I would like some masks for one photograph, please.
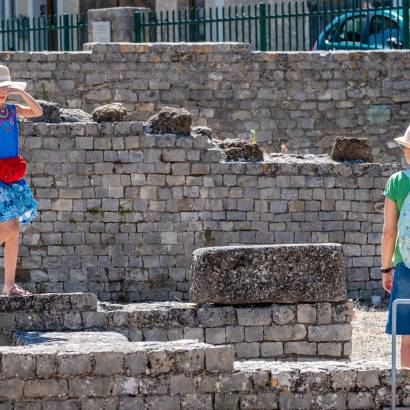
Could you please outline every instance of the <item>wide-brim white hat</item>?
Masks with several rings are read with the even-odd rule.
[[[19,88],[24,90],[26,88],[27,84],[26,82],[7,81],[6,81],[2,81],[1,83],[0,81],[0,87],[11,86],[15,86],[13,87]]]
[[[9,70],[7,66],[1,65],[0,66],[0,87],[11,86],[25,90],[24,89],[26,88],[27,84],[26,82],[12,81],[11,79]]]
[[[410,148],[410,125],[409,125],[404,135],[396,138],[394,140],[398,143],[407,147]]]

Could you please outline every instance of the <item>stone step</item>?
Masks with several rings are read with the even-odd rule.
[[[46,363],[57,363],[61,377],[79,373],[83,378],[86,368],[90,376],[113,375],[161,375],[175,373],[226,372],[232,372],[233,368],[234,353],[231,346],[215,346],[193,340],[180,340],[169,342],[139,342],[113,343],[109,344],[96,341],[92,343],[34,344],[22,346],[0,346],[0,357],[2,365],[0,375],[1,379],[10,377],[33,378],[35,374],[43,374]],[[90,365],[91,361],[95,361],[95,368]],[[55,373],[49,373],[50,377]]]
[[[93,311],[97,311],[97,298],[95,294],[91,293],[74,292],[72,293],[53,293],[35,294],[31,296],[20,296],[14,295],[10,296],[0,295],[0,313],[14,313],[21,312],[29,314],[32,313],[47,313],[52,314],[58,312],[71,313],[76,312]]]
[[[15,345],[52,345],[71,344],[102,343],[106,344],[125,343],[129,342],[126,336],[118,332],[95,332],[91,331],[87,332],[49,332],[19,331],[14,334],[13,341]]]

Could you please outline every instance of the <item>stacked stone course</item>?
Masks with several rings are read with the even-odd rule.
[[[29,303],[20,297],[11,304],[5,297],[0,299],[1,343],[11,345],[14,332],[45,332],[112,331],[122,333],[130,342],[175,341],[183,339],[194,339],[214,345],[231,345],[236,357],[240,359],[261,357],[278,359],[285,358],[294,360],[300,357],[347,358],[351,355],[352,317],[352,302],[346,302],[301,304],[273,304],[269,306],[251,306],[243,307],[204,305],[174,302],[140,303],[121,305],[97,301],[94,294],[69,293],[62,295],[37,295],[34,303]]]
[[[92,291],[102,300],[144,301],[165,300],[186,300],[190,283],[190,267],[192,251],[203,246],[241,244],[317,243],[334,242],[343,244],[348,276],[348,297],[368,297],[374,294],[383,296],[379,271],[383,217],[383,190],[388,177],[401,168],[396,164],[341,164],[324,157],[280,155],[267,157],[263,163],[224,162],[220,151],[203,135],[197,138],[145,134],[142,122],[49,124],[26,122],[20,128],[20,152],[28,162],[27,179],[39,204],[39,217],[23,229],[18,266],[18,279],[36,292],[55,292]]]
[[[289,152],[322,154],[328,152],[336,136],[366,137],[370,139],[376,162],[399,162],[400,154],[393,138],[403,134],[408,124],[409,113],[407,72],[409,65],[407,55],[403,50],[316,52],[253,52],[249,43],[137,43],[86,44],[83,52],[0,52],[0,60],[9,67],[15,80],[28,80],[28,91],[38,98],[57,102],[69,108],[80,108],[90,113],[99,105],[116,101],[124,103],[132,120],[146,120],[164,105],[186,108],[192,113],[195,125],[203,125],[213,129],[217,138],[249,138],[250,130],[255,129],[258,141],[269,151],[280,152],[282,142],[287,143]]]
[[[193,341],[177,341],[179,342],[125,343],[108,346],[96,343],[87,345],[0,347],[1,366],[0,403],[4,408],[21,409],[78,409],[87,408],[133,410],[140,409],[176,410],[207,409],[211,410],[238,409],[280,410],[303,409],[385,409],[390,405],[391,395],[390,370],[380,363],[368,363],[356,362],[348,364],[322,361],[293,363],[255,361],[233,362],[233,350],[228,346],[214,346]],[[409,389],[408,370],[404,369],[398,371],[398,405],[409,406]]]

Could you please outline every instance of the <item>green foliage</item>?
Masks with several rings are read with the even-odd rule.
[[[256,144],[257,143],[256,136],[256,132],[253,128],[251,131],[250,143],[252,144]]]

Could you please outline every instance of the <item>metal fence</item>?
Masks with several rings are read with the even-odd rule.
[[[68,14],[62,15],[52,15],[34,18],[22,17],[0,20],[0,51],[41,51],[45,50],[68,51],[74,51],[81,50],[83,43],[87,41],[87,22],[86,15],[83,16]]]
[[[205,41],[209,42],[232,41],[251,43],[253,50],[270,51],[306,51],[314,49],[332,50],[337,49],[364,49],[409,48],[409,0],[404,0],[402,5],[393,5],[391,0],[353,0],[297,1],[292,2],[260,3],[256,5],[185,9],[162,12],[135,13],[135,42],[190,42]]]

